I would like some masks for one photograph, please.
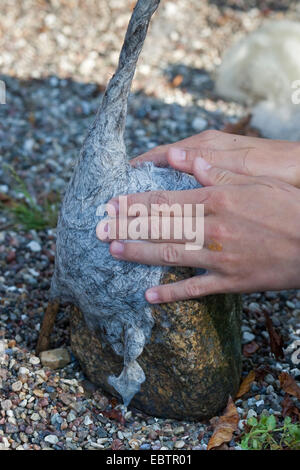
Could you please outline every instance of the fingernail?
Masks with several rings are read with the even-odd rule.
[[[211,166],[207,161],[200,157],[197,157],[195,160],[194,164],[196,169],[201,171],[210,169],[211,167]]]
[[[169,154],[172,159],[176,162],[182,162],[186,160],[186,151],[178,148],[172,148],[169,150]]]
[[[119,203],[118,199],[111,199],[107,204],[107,206],[111,205],[114,209],[115,215],[119,214]],[[109,214],[110,217],[113,217],[114,214],[109,213],[112,212],[108,210],[108,207],[107,209],[107,210]]]
[[[151,303],[157,303],[159,300],[159,296],[157,292],[158,291],[152,290],[148,290],[146,293],[146,299]]]
[[[110,246],[110,250],[111,254],[118,257],[119,256],[124,252],[124,243],[117,241],[113,241]]]

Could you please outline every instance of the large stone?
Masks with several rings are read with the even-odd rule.
[[[70,355],[68,351],[66,349],[62,348],[52,349],[54,350],[43,351],[40,355],[41,361],[43,365],[52,369],[56,369],[61,368],[69,364],[70,360]]]
[[[239,386],[241,370],[241,332],[240,328],[241,310],[241,301],[238,295],[216,295],[197,300],[184,301],[154,306],[152,312],[155,322],[151,338],[138,360],[146,375],[146,381],[142,384],[140,392],[134,396],[131,405],[153,416],[191,420],[210,418],[225,407],[229,395],[235,396]],[[123,367],[123,359],[115,354],[109,344],[102,342],[98,335],[87,328],[83,315],[76,307],[71,310],[71,346],[88,379],[110,394],[118,396],[116,391],[106,381],[111,374],[118,375]],[[184,274],[167,274],[163,282],[172,282],[191,274],[187,269]]]

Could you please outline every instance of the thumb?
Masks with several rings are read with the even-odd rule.
[[[207,161],[200,157],[196,157],[193,163],[193,173],[195,178],[204,186],[232,185],[243,184],[249,184],[249,177],[243,175],[237,174],[225,169],[216,167],[212,167]]]

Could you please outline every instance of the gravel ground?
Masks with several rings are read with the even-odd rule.
[[[87,126],[95,112],[104,86],[114,70],[130,11],[126,0],[50,0],[24,0],[18,8],[13,0],[2,0],[0,23],[0,79],[4,80],[7,90],[6,105],[0,105],[0,199],[6,203],[11,198],[20,198],[11,175],[5,164],[12,166],[36,200],[63,192]],[[44,366],[33,354],[42,317],[47,304],[48,290],[53,268],[55,244],[55,229],[22,231],[13,227],[5,211],[0,217],[0,347],[4,346],[0,360],[0,449],[206,449],[216,419],[203,423],[186,423],[146,416],[135,410],[123,410],[120,404],[97,391],[84,377],[72,353],[68,365],[55,371]],[[179,0],[163,3],[152,25],[138,69],[129,108],[126,137],[129,153],[133,156],[159,144],[177,140],[209,128],[222,128],[226,122],[236,120],[248,110],[236,104],[220,100],[213,92],[213,77],[223,52],[233,39],[256,28],[267,17],[300,19],[300,9],[296,2],[232,0],[228,2],[218,1]],[[300,343],[300,290],[251,294],[244,297],[243,340],[245,350],[243,376],[255,369],[260,371],[247,394],[235,402],[240,416],[239,428],[227,449],[239,449],[239,441],[247,416],[275,413],[281,421],[283,394],[278,378],[283,370],[299,380],[300,376],[293,354]],[[284,338],[284,358],[278,362],[271,353],[263,311],[268,311],[275,327]],[[60,311],[53,336],[52,347],[69,347],[67,311]]]

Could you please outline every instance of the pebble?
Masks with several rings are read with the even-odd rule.
[[[38,365],[40,363],[40,359],[38,357],[34,356],[32,356],[29,360],[30,364],[34,365]]]
[[[102,2],[87,1],[75,11],[67,2],[57,2],[58,8],[36,10],[32,8],[32,0],[22,0],[22,11],[9,0],[3,0],[1,4],[0,29],[2,36],[1,72],[7,84],[7,105],[0,107],[0,193],[17,198],[10,179],[3,169],[5,164],[11,164],[35,197],[56,193],[63,194],[84,135],[97,108],[106,78],[112,75],[130,12],[124,2],[114,0],[109,8],[104,8]],[[8,341],[0,360],[0,449],[32,450],[49,449],[53,450],[109,449],[115,446],[124,449],[185,449],[206,450],[212,428],[206,423],[190,423],[145,416],[135,410],[124,412],[125,424],[109,417],[111,402],[96,387],[87,395],[82,385],[84,377],[76,360],[71,358],[59,369],[43,365],[34,354],[38,333],[47,304],[54,257],[56,232],[52,226],[44,230],[20,230],[13,227],[5,228],[9,220],[1,211],[0,232],[0,341],[3,330]],[[183,2],[166,2],[166,8],[161,6],[155,19],[157,26],[150,29],[150,36],[144,50],[144,64],[139,64],[130,100],[125,139],[129,155],[137,155],[155,146],[177,141],[208,128],[222,128],[227,120],[236,120],[248,111],[244,106],[218,99],[213,95],[213,75],[227,44],[232,41],[232,31],[238,30],[242,35],[262,22],[259,8],[233,10],[228,2],[226,22],[218,6],[219,0],[212,2],[193,0]],[[299,332],[300,290],[249,294],[244,296],[244,304],[247,308],[242,325],[244,345],[254,339],[261,347],[251,358],[244,358],[243,367],[245,374],[260,366],[268,366],[271,378],[253,385],[248,393],[249,401],[243,398],[236,402],[241,420],[229,448],[239,449],[239,434],[245,430],[245,417],[273,411],[280,420],[283,395],[277,377],[283,369],[299,380],[299,371],[292,372],[299,365],[290,358],[298,347]],[[275,327],[283,335],[286,347],[295,344],[286,354],[286,363],[276,361],[270,354],[269,337],[262,318],[262,307],[268,309]],[[69,345],[68,314],[62,307],[52,335],[52,345]],[[180,16],[180,21],[173,23],[170,35],[160,34],[170,18]],[[71,24],[76,15],[77,31],[85,31],[74,41]],[[13,391],[13,385],[21,381],[21,390]],[[41,30],[36,28],[36,21],[47,26]],[[24,35],[22,27],[25,23],[28,34]],[[51,77],[46,73],[51,62]],[[290,16],[296,15],[290,6]],[[99,83],[99,69],[103,78]]]
[[[269,384],[273,384],[275,381],[275,379],[273,375],[269,374],[267,374],[264,379],[266,383],[267,382]]]
[[[254,417],[257,417],[257,413],[252,409],[251,408],[248,412],[247,417],[247,419]]]
[[[41,251],[41,247],[39,243],[33,240],[29,243],[28,243],[27,247],[33,252],[39,252]]]
[[[204,118],[200,117],[196,117],[192,122],[192,127],[194,131],[199,132],[200,132],[206,129],[207,127],[207,122]]]
[[[185,446],[185,442],[182,440],[178,440],[180,441],[176,441],[174,445],[174,446],[176,449],[180,449],[184,447]]]
[[[49,435],[45,437],[44,440],[49,443],[53,445],[57,444],[57,443],[59,440],[57,436],[55,435]]]
[[[84,424],[85,426],[89,426],[89,425],[93,424],[93,422],[88,415],[86,416],[85,416],[84,420]]]
[[[40,417],[38,413],[33,413],[30,417],[32,421],[39,421],[40,419]]]
[[[12,406],[12,401],[8,399],[7,400],[3,400],[1,403],[1,408],[5,411],[9,410]]]
[[[56,369],[64,367],[68,364],[69,364],[71,359],[70,356],[69,352],[64,348],[60,348],[51,350],[45,351],[43,351],[40,355],[41,361],[43,365],[43,366],[48,367],[52,369]]]
[[[243,334],[243,343],[247,343],[251,342],[255,339],[255,335],[247,331],[246,330]]]
[[[22,385],[23,385],[21,381],[20,380],[15,382],[14,382],[11,387],[14,392],[17,392],[21,390],[22,389]]]

